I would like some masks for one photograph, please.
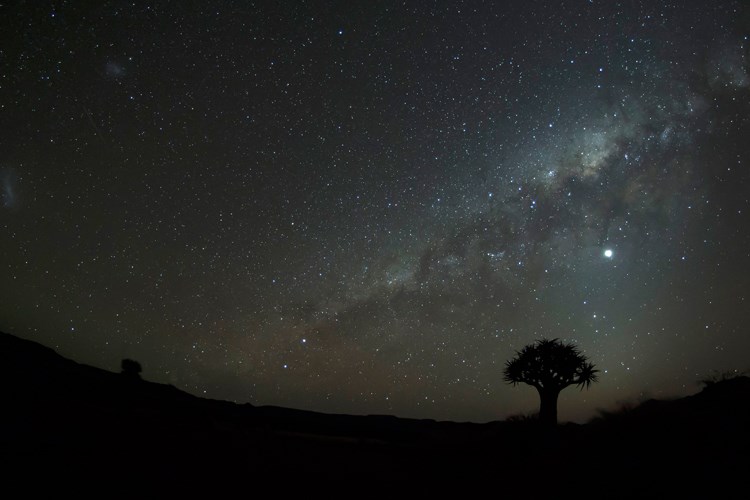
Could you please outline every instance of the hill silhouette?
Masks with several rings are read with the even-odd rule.
[[[37,343],[0,333],[0,371],[3,407],[0,418],[0,444],[4,484],[24,488],[25,496],[42,491],[80,491],[111,497],[153,496],[156,492],[193,496],[225,490],[252,492],[339,492],[359,496],[390,495],[417,487],[421,493],[459,488],[465,496],[489,486],[496,495],[524,494],[525,498],[545,498],[552,494],[593,494],[607,498],[680,494],[684,496],[717,495],[743,485],[744,474],[749,464],[750,378],[740,377],[711,384],[695,395],[670,401],[651,400],[629,411],[605,415],[585,425],[568,424],[548,431],[530,422],[457,423],[378,416],[334,415],[276,407],[263,407],[199,398],[169,386],[78,364]]]

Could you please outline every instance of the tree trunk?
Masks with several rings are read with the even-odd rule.
[[[559,393],[560,391],[553,389],[538,389],[541,401],[540,406],[540,412],[539,414],[540,422],[545,426],[553,427],[557,425],[557,404]]]

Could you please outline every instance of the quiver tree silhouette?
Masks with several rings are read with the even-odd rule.
[[[575,345],[561,342],[557,339],[542,339],[524,347],[517,353],[516,357],[506,362],[504,373],[504,380],[513,385],[524,383],[536,388],[540,397],[540,405],[539,418],[542,424],[552,426],[557,425],[557,404],[559,393],[565,388],[571,385],[588,388],[592,382],[597,382],[596,368],[580,351]]]
[[[140,364],[136,361],[131,359],[123,359],[121,362],[121,374],[131,379],[140,379],[140,373],[142,372],[142,368]]]

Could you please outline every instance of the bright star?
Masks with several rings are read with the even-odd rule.
[[[604,252],[604,256],[609,259],[611,259],[613,256],[613,251],[610,249],[605,249]]]

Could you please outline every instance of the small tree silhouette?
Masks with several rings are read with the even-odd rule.
[[[136,361],[131,359],[123,359],[121,362],[121,374],[129,378],[134,379],[140,379],[140,373],[142,372],[142,368],[140,364]]]
[[[526,346],[517,352],[517,356],[506,362],[504,373],[504,380],[511,384],[525,383],[536,388],[540,397],[540,408],[539,417],[541,422],[546,425],[553,426],[557,425],[557,404],[559,393],[565,388],[571,385],[578,385],[582,389],[597,381],[597,371],[593,365],[580,351],[575,345],[556,340],[541,339],[532,344]]]

